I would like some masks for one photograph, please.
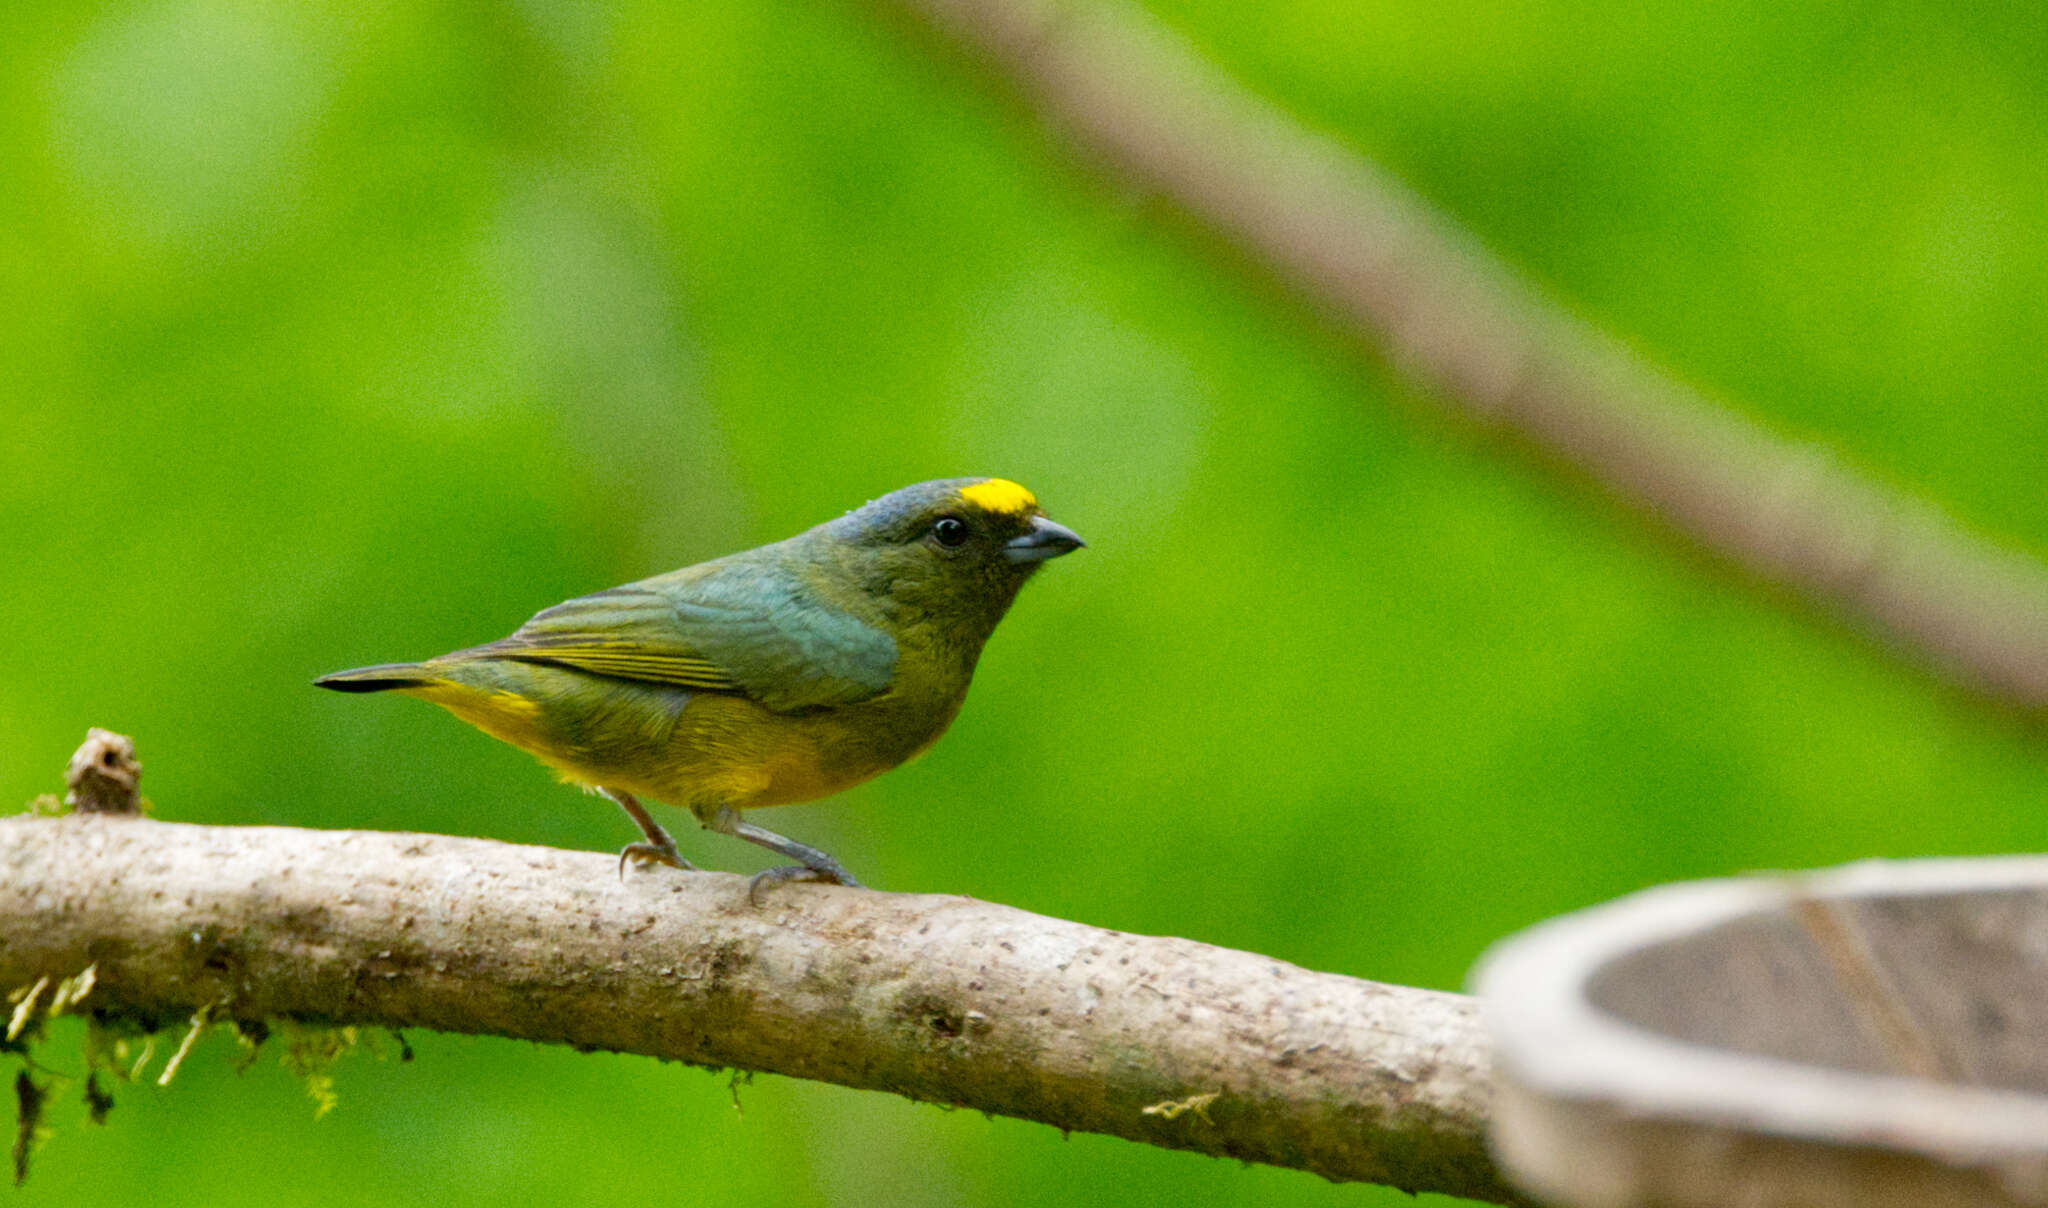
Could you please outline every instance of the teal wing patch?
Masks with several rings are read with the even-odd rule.
[[[694,691],[743,695],[777,711],[790,712],[869,699],[887,687],[894,674],[897,652],[893,638],[855,618],[817,600],[779,571],[715,564],[573,599],[540,612],[509,637],[450,657],[501,658],[556,665],[616,679],[667,685]]]

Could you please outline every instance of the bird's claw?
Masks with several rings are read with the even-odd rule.
[[[628,844],[620,850],[619,875],[623,881],[628,860],[640,864],[661,864],[681,870],[695,870],[696,866],[683,857],[672,843],[666,846],[642,841]]]
[[[749,880],[748,891],[750,904],[760,906],[759,893],[763,888],[784,883],[801,881],[830,883],[861,889],[861,884],[842,868],[825,868],[803,865],[790,865],[769,868],[758,873]]]

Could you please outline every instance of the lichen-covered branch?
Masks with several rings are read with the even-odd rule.
[[[802,884],[775,887],[756,908],[738,875],[634,868],[621,880],[614,857],[431,835],[178,825],[115,813],[0,819],[0,990],[95,971],[81,1008],[177,1026],[201,1011],[220,1021],[293,1019],[496,1035],[818,1079],[1173,1147],[1479,1199],[1511,1201],[1483,1147],[1488,1064],[1472,1001],[1459,995],[1378,984],[1184,940],[1124,934],[958,897],[893,894]]]
[[[963,52],[1112,175],[1170,201],[1272,278],[1328,311],[1343,328],[1456,413],[1511,433],[1750,575],[1790,588],[1990,697],[2037,710],[2048,705],[2048,571],[2035,559],[1973,535],[1929,505],[1886,488],[1818,447],[1787,441],[1698,394],[1548,301],[1465,233],[1371,161],[1302,126],[1247,92],[1126,0],[875,0]]]

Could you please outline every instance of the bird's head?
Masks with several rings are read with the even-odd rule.
[[[921,483],[892,492],[811,531],[836,549],[833,561],[855,573],[861,592],[897,625],[930,625],[977,650],[1010,606],[1019,588],[1044,562],[1084,546],[1075,532],[1051,520],[1030,491],[1011,481],[995,478],[960,478]]]

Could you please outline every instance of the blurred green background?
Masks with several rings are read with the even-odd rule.
[[[88,724],[135,735],[160,818],[435,831],[612,851],[630,835],[618,810],[558,786],[532,761],[418,702],[316,693],[315,673],[493,639],[552,601],[782,536],[911,480],[977,472],[1019,478],[1093,545],[1038,577],[990,648],[965,714],[929,758],[829,804],[778,810],[771,824],[827,848],[880,888],[963,893],[1116,928],[1184,935],[1376,979],[1454,988],[1485,944],[1532,921],[1660,881],[1867,857],[2041,849],[2048,783],[2036,738],[1859,640],[1755,593],[1429,410],[1285,300],[1221,263],[1153,201],[1103,184],[1040,128],[859,3],[113,1],[0,9],[0,650],[0,804],[50,791]],[[2048,44],[2038,6],[1574,0],[1174,1],[1154,10],[1256,89],[1395,169],[1562,300],[1695,383],[2020,545],[2048,548]],[[723,1078],[654,1062],[416,1033],[417,1062],[349,1058],[325,1119],[273,1060],[237,1076],[231,1041],[209,1039],[171,1089],[125,1087],[108,1128],[89,1131],[69,1087],[21,1204],[904,1204],[1407,1204],[1405,1196],[825,1087],[762,1078],[734,1103]],[[683,847],[718,868],[760,867],[751,848],[691,830]]]

